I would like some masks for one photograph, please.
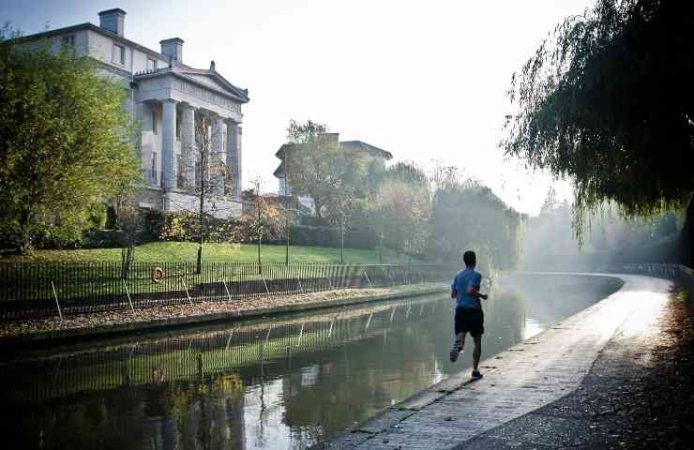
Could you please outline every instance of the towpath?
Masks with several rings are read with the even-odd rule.
[[[349,432],[344,433],[324,446],[332,448],[396,449],[493,448],[546,448],[583,447],[616,448],[634,444],[634,436],[639,436],[638,424],[619,421],[630,412],[619,409],[633,403],[634,380],[642,379],[652,372],[657,361],[657,351],[662,350],[673,328],[671,281],[636,275],[609,275],[621,278],[625,283],[621,289],[607,298],[542,333],[519,344],[481,363],[484,379],[470,383],[468,370],[454,375],[426,389]]]

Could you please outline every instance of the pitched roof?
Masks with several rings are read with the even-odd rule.
[[[211,90],[230,97],[241,103],[246,103],[249,101],[248,90],[239,88],[228,81],[224,77],[214,70],[201,69],[197,69],[172,65],[173,66],[164,68],[135,73],[134,79],[143,79],[156,77],[170,74],[186,80],[198,85],[206,89]]]
[[[352,141],[343,141],[339,143],[341,148],[341,149],[351,151],[359,151],[367,153],[371,156],[388,160],[392,159],[393,155],[389,152],[376,147],[362,141],[354,140]],[[305,144],[285,143],[279,148],[275,154],[276,157],[282,161],[280,163],[273,173],[276,178],[284,178],[284,154],[285,150],[298,146],[304,145]]]
[[[352,150],[363,151],[368,153],[373,156],[383,158],[387,160],[392,159],[393,155],[389,152],[359,140],[355,140],[351,141],[343,141],[339,143],[343,148]]]
[[[393,155],[389,152],[364,142],[356,140],[350,141],[341,141],[340,144],[341,148],[346,150],[361,151],[365,152],[373,156],[382,158],[386,160],[392,159]],[[276,158],[283,159],[283,153],[286,148],[290,148],[294,146],[302,145],[304,144],[284,143],[275,154]]]
[[[285,174],[285,164],[283,159],[275,170],[272,175],[276,177],[277,178],[284,178]]]
[[[106,36],[136,49],[151,56],[166,60],[170,59],[167,56],[160,53],[103,28],[89,22],[79,24],[20,37],[19,41],[29,41],[56,36],[66,33],[83,30],[89,30]],[[223,91],[217,90],[218,92],[232,96],[238,101],[246,104],[249,100],[247,89],[242,89],[232,84],[216,71],[204,69],[196,69],[175,60],[171,62],[171,72],[204,87],[209,88],[210,86],[202,83],[194,78],[195,75],[209,77],[217,81],[225,88]],[[137,78],[156,76],[170,72],[163,69],[147,72],[139,74],[134,74]]]

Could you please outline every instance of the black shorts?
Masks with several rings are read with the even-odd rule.
[[[481,309],[465,308],[456,308],[455,313],[455,320],[454,327],[456,335],[460,333],[469,333],[474,337],[481,336],[484,332],[484,328],[483,324],[484,320],[484,316]]]

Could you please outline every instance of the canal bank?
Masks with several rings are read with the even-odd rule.
[[[16,350],[22,348],[37,347],[44,348],[51,345],[63,345],[81,341],[194,326],[201,324],[220,322],[234,322],[247,319],[258,318],[374,302],[387,301],[447,292],[447,286],[436,283],[420,284],[368,289],[347,289],[286,296],[282,298],[253,298],[224,302],[208,302],[163,306],[135,310],[115,311],[67,316],[62,319],[56,317],[15,321],[0,323],[0,350]]]
[[[620,377],[628,375],[628,364],[647,366],[652,363],[652,354],[664,332],[663,318],[670,300],[671,283],[665,280],[635,275],[611,275],[625,281],[621,289],[598,303],[576,314],[547,330],[484,361],[480,366],[485,378],[471,384],[468,370],[458,373],[421,391],[324,445],[329,448],[409,449],[462,448],[548,448],[580,445],[607,447],[619,445],[620,437],[609,432],[610,428],[591,421],[553,420],[541,415],[529,418],[534,411],[587,389],[583,385],[599,357],[608,360],[610,380],[602,380],[617,387]],[[564,405],[571,413],[580,414],[579,405]],[[593,440],[586,440],[586,429],[595,435]],[[468,351],[461,358],[471,358]]]
[[[170,442],[163,448],[200,448],[218,439],[228,443],[223,448],[305,448],[327,439],[466,367],[469,357],[450,364],[448,356],[451,334],[452,302],[447,292],[399,300],[374,302],[281,315],[138,333],[16,352],[13,357],[0,360],[0,405],[0,428],[12,431],[6,438],[6,448],[68,447],[76,449],[113,448],[150,448],[151,442]],[[558,275],[541,283],[529,275],[512,278],[504,276],[494,281],[486,307],[487,317],[483,359],[487,359],[581,311],[619,289],[621,284],[603,278]]]

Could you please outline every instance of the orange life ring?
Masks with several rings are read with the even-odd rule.
[[[163,279],[165,274],[163,269],[160,267],[156,267],[151,270],[150,275],[151,281],[158,284],[162,282]]]

